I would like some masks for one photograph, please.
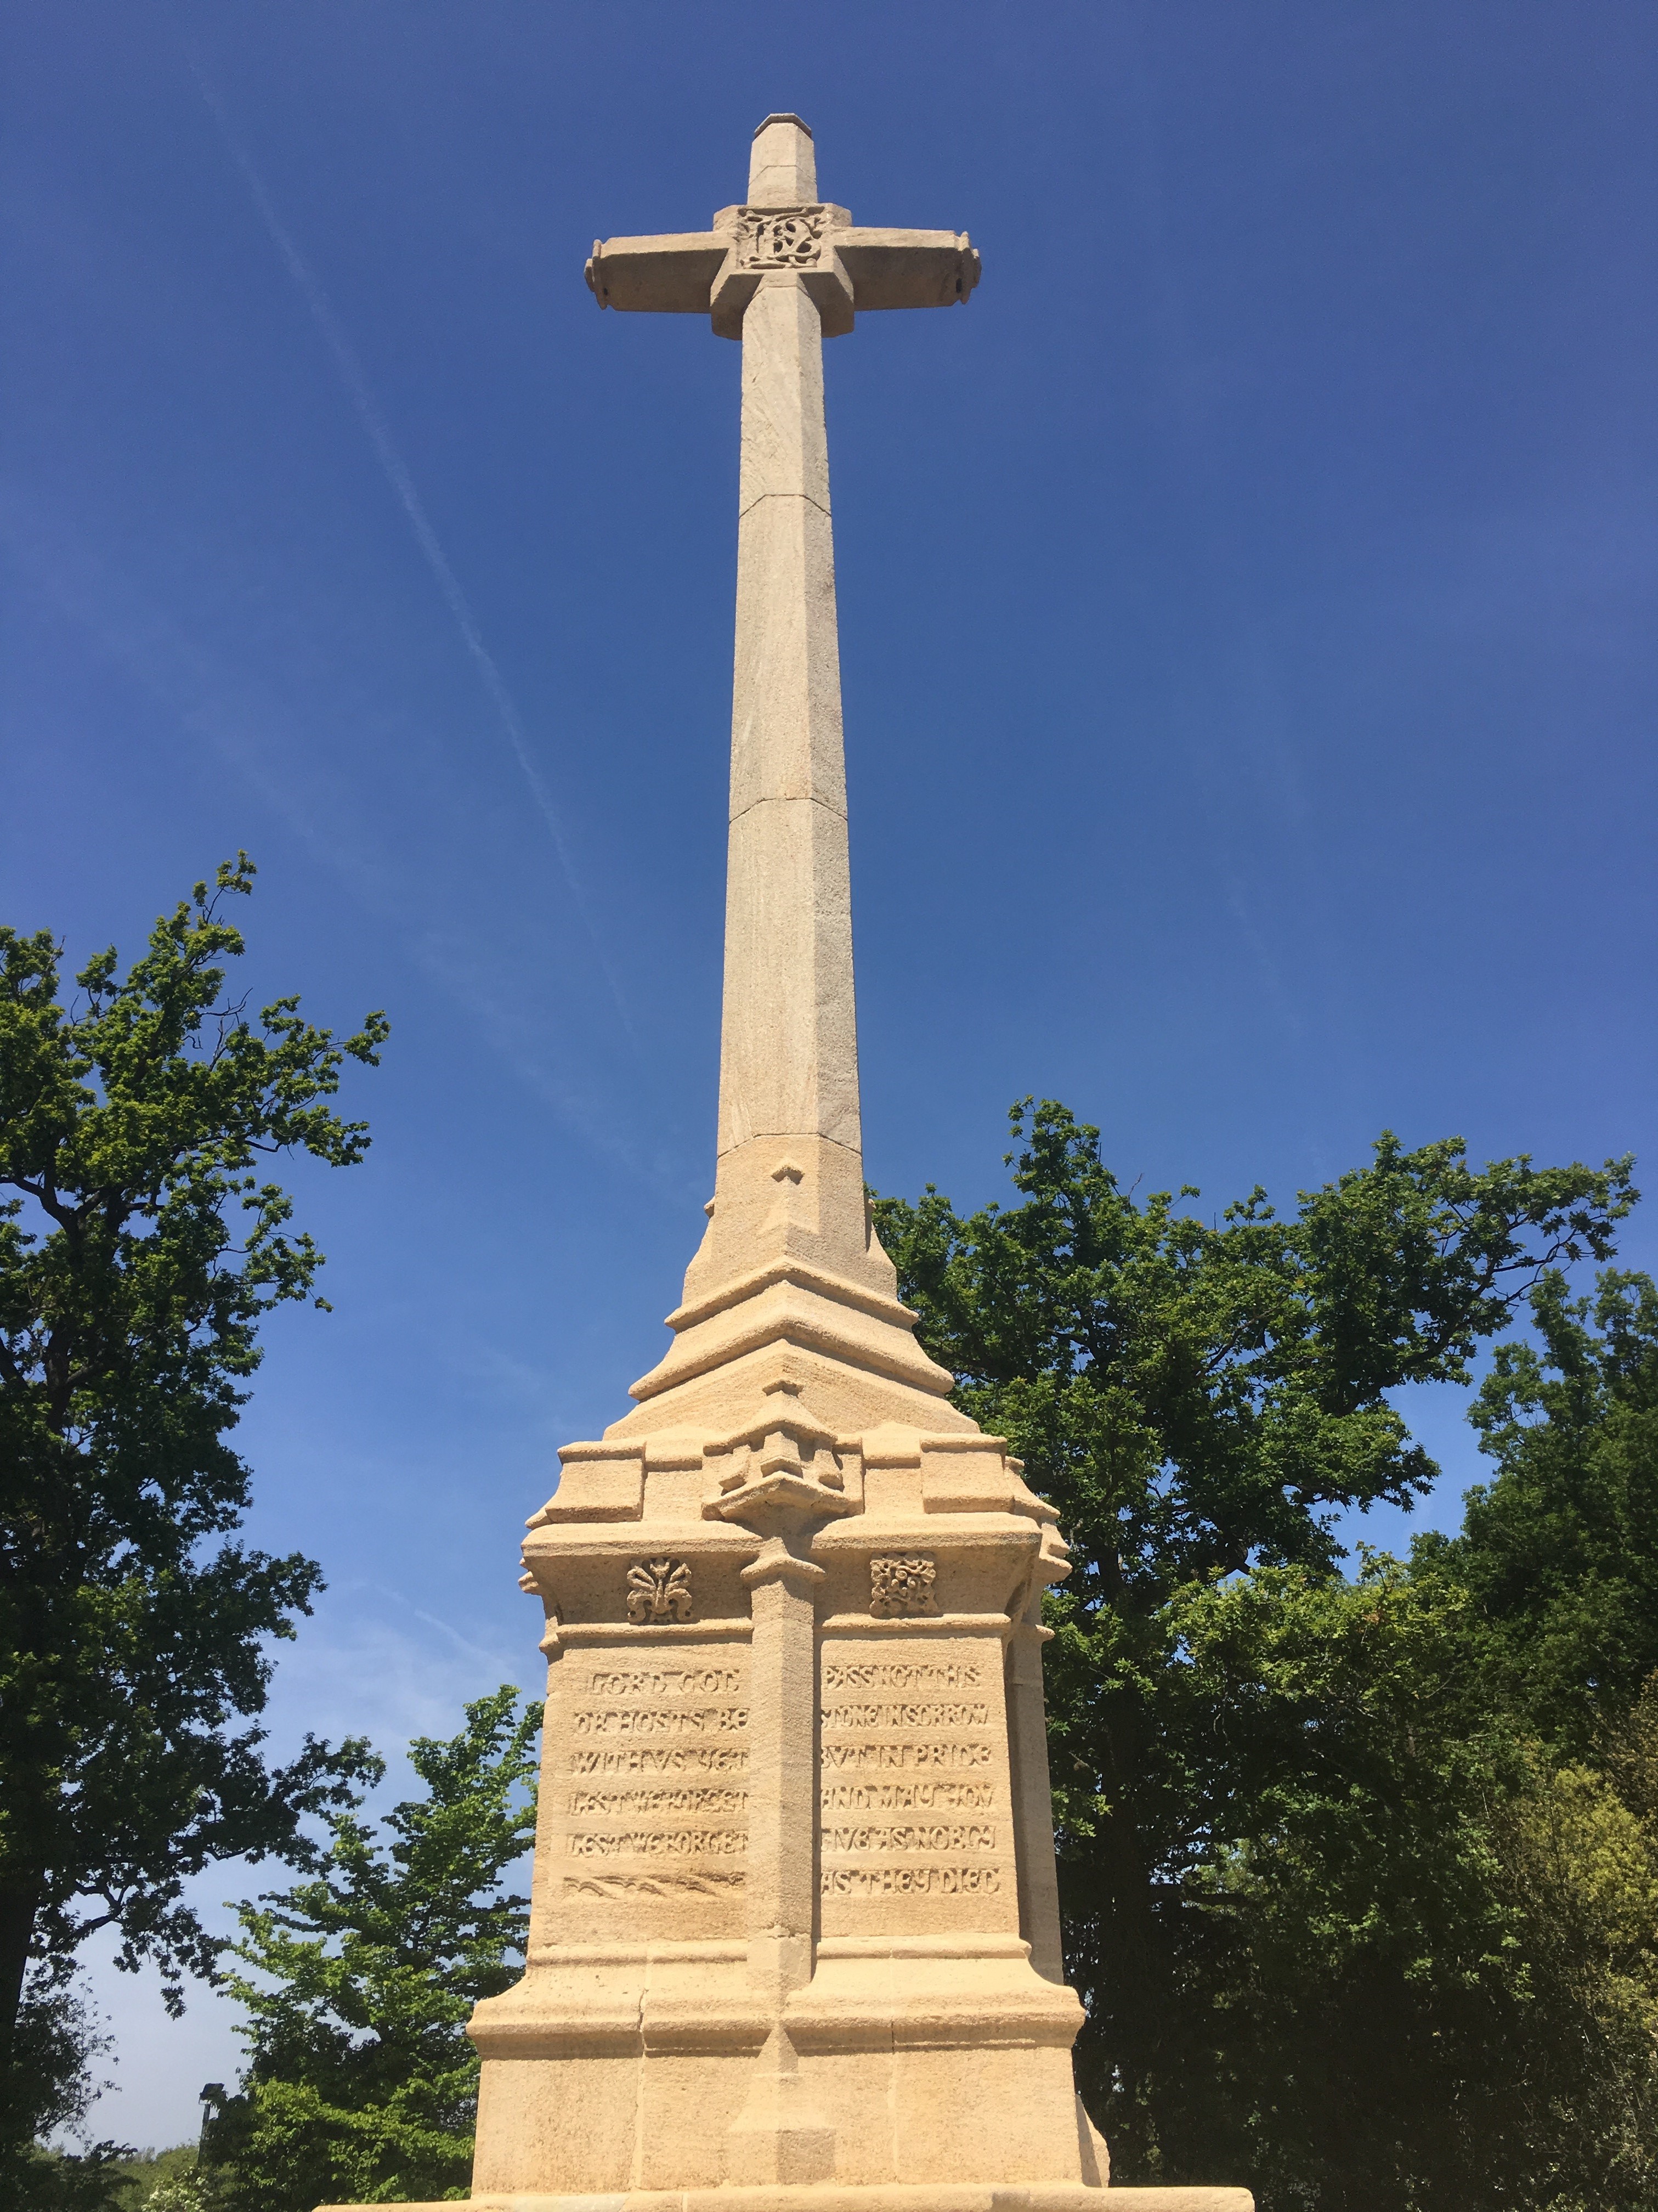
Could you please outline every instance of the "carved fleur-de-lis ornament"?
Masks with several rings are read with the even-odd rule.
[[[688,1622],[693,1611],[689,1564],[663,1559],[630,1565],[626,1578],[626,1607],[629,1621],[635,1625],[668,1621]]]

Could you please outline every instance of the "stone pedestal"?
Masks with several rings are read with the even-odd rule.
[[[750,1355],[754,1419],[697,1446],[684,1431],[629,1435],[631,1421],[567,1455],[565,1478],[525,1544],[525,1571],[546,1607],[550,1681],[528,1968],[515,1989],[479,2007],[471,2029],[484,2060],[473,2203],[518,2212],[1084,2212],[1107,2181],[1106,2151],[1073,2095],[1069,2051],[1082,2012],[1061,1976],[1042,1708],[1040,1591],[1066,1568],[1053,1517],[1003,1449],[939,1402],[936,1429],[887,1424],[851,1437],[812,1408],[879,1384],[784,1336]],[[1174,2212],[1248,2212],[1242,2191],[1111,2191]]]
[[[939,1402],[935,1430],[890,1424],[850,1437],[811,1408],[872,1387],[826,1355],[781,1340],[751,1355],[755,1419],[697,1447],[684,1431],[631,1436],[625,1420],[601,1443],[571,1448],[563,1481],[525,1544],[525,1571],[546,1606],[550,1681],[528,1968],[516,1988],[478,2008],[471,2030],[484,2059],[473,2202],[519,2212],[588,2212],[750,2206],[756,2212],[1082,2212],[1107,2180],[1106,2153],[1073,2094],[1069,2051],[1082,2011],[1061,1976],[1040,1682],[1039,1593],[1066,1568],[1054,1519],[1003,1449]],[[1221,2212],[1249,2204],[1243,2191],[1112,2191],[1113,2197]]]
[[[529,1968],[513,1991],[480,2008],[472,2031],[486,2062],[475,2191],[519,2197],[833,2183],[862,2189],[952,2181],[1098,2185],[1098,2152],[1075,2106],[1069,2053],[1082,2012],[1059,1975],[1047,1802],[1016,1788],[1009,1720],[1029,1704],[1027,1617],[1043,1582],[1065,1567],[1052,1519],[994,1441],[958,1430],[845,1435],[813,1413],[812,1358],[780,1346],[762,1356],[756,1418],[748,1433],[696,1453],[683,1438],[580,1463],[629,1493],[636,1520],[580,1521],[557,1501],[525,1546],[525,1562],[550,1608],[550,1686]]]
[[[1024,1484],[1019,1463],[946,1404],[938,1370],[929,1426],[894,1419],[848,1434],[848,1413],[884,1395],[907,1408],[912,1387],[852,1356],[867,1297],[809,1267],[737,1299],[775,1317],[766,1342],[659,1394],[595,1443],[568,1448],[562,1481],[525,1543],[525,1579],[544,1602],[550,1679],[528,1968],[513,1990],[477,2008],[471,2031],[484,2059],[473,2202],[508,2212],[1079,2212],[1100,2204],[1108,2159],[1072,2090],[1070,2053],[1082,2008],[1062,1978],[1041,1684],[1040,1593],[1068,1570],[1052,1511]],[[1111,2191],[1160,2212],[1249,2212],[1243,2191]],[[889,1266],[872,1236],[869,1267]]]

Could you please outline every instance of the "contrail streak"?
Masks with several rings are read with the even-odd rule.
[[[568,887],[630,1042],[638,1042],[616,975],[604,949],[549,789],[531,754],[519,712],[417,494],[410,475],[392,440],[360,362],[320,283],[277,214],[264,184],[241,144],[211,81],[187,46],[185,56],[227,152],[240,173],[283,264],[307,306],[386,477],[404,514],[496,713],[512,750],[546,826]]]

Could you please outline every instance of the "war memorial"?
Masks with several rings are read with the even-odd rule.
[[[965,302],[980,261],[964,234],[863,227],[818,195],[811,132],[784,114],[755,133],[747,198],[698,231],[596,244],[586,276],[601,307],[700,314],[742,346],[742,431],[728,870],[716,1182],[664,1359],[631,1388],[635,1407],[597,1440],[565,1447],[557,1490],[529,1524],[522,1582],[544,1605],[549,1683],[527,1967],[514,1988],[478,2007],[471,2030],[483,2060],[472,2203],[509,2212],[1086,2212],[1109,2187],[1108,2150],[1073,2092],[1070,2048],[1084,2016],[1061,1960],[1042,1676],[1042,1593],[1068,1571],[1057,1520],[1004,1447],[950,1404],[951,1378],[922,1351],[867,1213],[861,1152],[845,785],[821,344],[865,312]],[[1251,2212],[1242,2189],[1111,2189],[1132,2212]]]

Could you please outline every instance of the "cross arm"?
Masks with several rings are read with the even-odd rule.
[[[740,337],[743,313],[762,276],[769,270],[797,274],[818,304],[826,337],[850,331],[854,312],[945,306],[965,301],[980,279],[980,257],[964,233],[853,226],[844,208],[818,204],[780,209],[737,207],[721,210],[711,231],[596,240],[585,276],[599,305],[628,312],[709,313],[717,334]]]
[[[915,229],[850,227],[830,234],[833,246],[851,282],[857,312],[950,305],[965,300],[980,280],[981,258],[964,234]]]
[[[629,312],[709,313],[711,289],[732,243],[730,235],[710,231],[595,240],[585,277],[599,306]]]

